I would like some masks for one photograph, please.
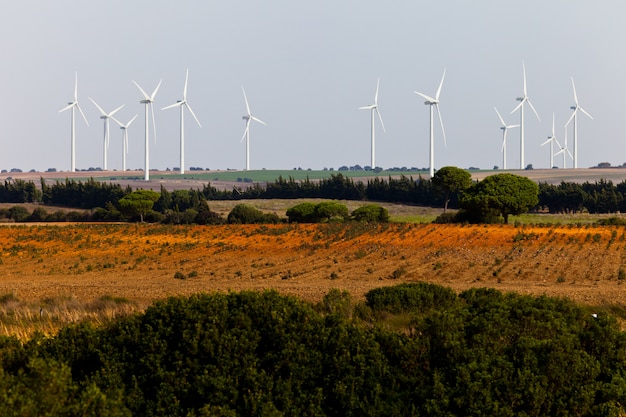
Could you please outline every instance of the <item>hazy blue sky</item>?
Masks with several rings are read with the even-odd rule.
[[[522,60],[526,65],[529,97],[542,118],[540,123],[528,110],[526,114],[526,161],[537,168],[549,166],[548,148],[539,146],[551,132],[552,113],[556,113],[557,135],[561,143],[573,100],[570,77],[575,79],[580,103],[595,119],[579,118],[579,166],[588,167],[603,161],[616,165],[626,162],[626,127],[623,122],[626,105],[625,2],[616,0],[593,2],[580,0],[520,1],[495,0],[415,1],[321,0],[309,3],[290,0],[176,1],[146,0],[93,2],[73,0],[20,0],[5,3],[0,18],[1,81],[0,168],[70,169],[70,112],[58,113],[73,96],[75,71],[79,79],[79,102],[91,126],[77,119],[77,168],[102,167],[102,122],[90,96],[107,110],[127,104],[117,115],[124,121],[140,114],[130,130],[129,168],[143,168],[144,143],[143,108],[134,80],[151,92],[162,77],[164,82],[156,98],[157,144],[151,143],[151,167],[163,169],[179,165],[179,111],[159,109],[181,98],[186,68],[190,71],[188,101],[203,125],[201,129],[186,117],[186,165],[220,169],[245,167],[245,144],[240,142],[244,129],[242,83],[245,87],[253,113],[268,125],[251,125],[251,168],[320,168],[370,163],[370,113],[357,108],[372,103],[378,76],[380,80],[379,107],[387,129],[385,135],[377,125],[377,166],[428,166],[428,108],[413,90],[434,95],[444,68],[448,68],[440,104],[448,142],[446,148],[437,129],[435,165],[489,168],[502,163],[500,123],[493,109],[496,105],[508,123],[519,123],[519,115],[509,115],[522,91]],[[121,131],[112,123],[109,168],[121,168]],[[509,131],[508,166],[519,166],[519,131]]]

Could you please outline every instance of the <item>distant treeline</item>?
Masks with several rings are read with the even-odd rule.
[[[203,294],[160,301],[142,313],[96,327],[86,323],[68,327],[52,338],[36,337],[24,345],[14,338],[0,337],[0,402],[8,407],[2,415],[215,416],[617,416],[626,413],[626,335],[615,318],[605,313],[588,311],[564,299],[504,294],[492,289],[471,289],[456,295],[451,289],[424,283],[378,288],[366,294],[365,301],[354,302],[349,293],[333,289],[316,306],[272,292]]]
[[[354,180],[339,173],[318,181],[286,179],[281,177],[265,185],[255,184],[246,188],[235,187],[231,190],[219,190],[208,183],[201,189],[169,192],[162,188],[160,192],[162,197],[155,205],[155,210],[163,213],[167,210],[183,211],[189,208],[198,209],[200,201],[256,199],[286,199],[313,198],[401,203],[435,207],[443,207],[443,200],[429,179],[405,177],[383,179],[378,177],[365,182]],[[124,187],[114,183],[100,182],[94,180],[78,181],[68,179],[49,184],[42,178],[40,188],[33,181],[7,180],[0,184],[0,203],[42,203],[47,205],[86,209],[109,208],[116,205],[121,198],[133,191],[130,186]],[[591,213],[605,213],[626,212],[626,180],[615,185],[612,181],[601,180],[586,183],[562,182],[558,185],[539,183],[539,190],[537,210],[546,210],[552,213],[572,213],[584,211]],[[451,193],[449,208],[458,208],[458,194]]]

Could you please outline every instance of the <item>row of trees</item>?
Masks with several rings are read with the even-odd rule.
[[[626,413],[626,336],[615,319],[604,313],[593,314],[563,299],[505,294],[489,289],[472,289],[456,295],[451,289],[419,283],[377,289],[366,294],[365,301],[355,303],[347,291],[332,290],[315,306],[274,292],[249,292],[190,296],[159,302],[140,314],[97,328],[85,323],[67,328],[51,339],[36,338],[23,345],[11,338],[0,338],[0,401],[8,415],[62,415],[153,416],[176,415],[199,416],[273,415],[360,416],[454,415],[481,416],[549,415],[554,416],[611,416]],[[391,331],[400,322],[408,323],[398,331]]]
[[[172,192],[161,189],[159,199],[154,202],[154,212],[161,214],[154,219],[173,223],[190,221],[194,214],[211,218],[204,207],[207,201],[214,200],[318,198],[390,202],[442,207],[463,208],[461,196],[465,195],[466,210],[475,210],[485,203],[484,197],[481,201],[469,198],[468,194],[479,192],[468,171],[453,167],[443,167],[429,180],[403,177],[384,179],[377,177],[364,183],[344,176],[340,173],[319,181],[285,179],[281,177],[267,185],[255,184],[246,189],[219,190],[207,183],[201,190],[180,190]],[[48,205],[95,210],[94,220],[114,220],[119,217],[119,201],[133,191],[131,187],[122,187],[118,184],[105,182],[65,180],[49,184],[42,179],[40,187],[31,182],[20,180],[6,181],[0,185],[0,202],[9,203],[40,202]],[[530,209],[546,210],[552,213],[574,212],[605,213],[626,211],[626,181],[615,185],[610,181],[601,180],[594,183],[586,182],[581,184],[564,182],[558,185],[540,183],[536,203],[531,207],[532,199],[525,198],[523,204]],[[496,180],[488,180],[482,187],[487,186],[502,197],[510,189],[507,185],[495,186]],[[487,178],[495,177],[499,183],[504,179],[520,184],[521,177],[508,174],[496,174]],[[483,214],[479,216],[469,216],[466,220],[489,217]],[[508,213],[499,211],[505,218]]]

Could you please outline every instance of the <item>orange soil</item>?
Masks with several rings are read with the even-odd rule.
[[[20,226],[0,227],[0,294],[11,293],[21,299],[35,301],[51,297],[70,296],[87,301],[106,295],[125,297],[145,305],[167,296],[203,292],[251,289],[273,289],[316,302],[332,288],[346,289],[357,299],[372,288],[404,282],[426,281],[447,286],[459,291],[474,287],[489,287],[526,294],[564,296],[585,304],[623,304],[626,276],[620,276],[626,257],[625,229],[621,227],[577,227],[561,226],[539,227],[390,224],[386,225],[261,225],[177,226],[116,224],[112,225]],[[189,278],[174,279],[177,271]]]

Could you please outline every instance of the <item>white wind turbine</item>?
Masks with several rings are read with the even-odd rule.
[[[161,109],[164,110],[176,107],[180,107],[180,175],[185,173],[184,169],[185,165],[184,158],[184,108],[187,108],[199,126],[202,127],[198,119],[189,105],[187,101],[188,72],[188,69],[187,69],[185,82],[183,92],[183,98],[175,103],[165,107]]]
[[[360,107],[359,106],[359,110],[371,110],[371,166],[372,170],[376,168],[375,161],[375,113],[377,114],[381,124],[384,133],[385,132],[385,128],[378,106],[377,102],[379,90],[379,83],[380,79],[378,78],[375,96],[374,100],[374,104],[366,106]]]
[[[125,124],[123,124],[115,118],[112,117],[114,121],[115,121],[119,124],[122,131],[122,171],[126,171],[126,155],[128,152],[128,134],[127,130],[133,122],[137,117],[136,114],[130,121]]]
[[[252,120],[256,121],[266,126],[266,123],[252,115],[250,108],[244,88],[242,85],[242,90],[246,106],[246,115],[241,117],[246,121],[246,125],[244,133],[241,140],[242,141],[246,138],[246,170],[249,171],[250,169],[250,125]]]
[[[66,110],[71,109],[71,163],[70,172],[76,172],[75,151],[75,110],[78,109],[88,127],[89,124],[82,110],[79,105],[77,95],[77,74],[76,72],[75,81],[75,85],[74,96],[73,101],[69,102],[67,106],[60,110],[59,112],[62,112]]]
[[[429,171],[431,178],[434,176],[434,125],[433,123],[434,119],[433,106],[436,107],[442,131],[444,142],[446,145],[446,139],[445,132],[443,124],[439,107],[439,98],[445,76],[446,70],[444,69],[443,75],[435,96],[435,98],[426,95],[416,91],[413,92],[426,100],[424,104],[430,106],[430,154]]]
[[[559,152],[555,153],[555,157],[556,156],[560,154],[563,154],[563,169],[567,168],[566,158],[566,154],[570,156],[570,158],[575,159],[574,158],[568,147],[567,140],[567,128],[565,128],[564,143],[564,145]]]
[[[577,113],[579,110],[593,120],[593,117],[579,105],[575,87],[573,77],[571,79],[574,95],[575,105],[570,107],[570,109],[574,110],[568,121],[565,126],[567,127],[572,120],[574,125],[573,129],[574,131],[574,154],[573,158],[574,168],[578,168],[578,154],[577,131]]]
[[[161,79],[151,95],[148,95],[133,79],[133,82],[138,88],[143,95],[145,99],[140,100],[140,103],[145,105],[145,163],[144,180],[149,182],[149,126],[150,112],[152,116],[153,127],[153,131],[156,144],[156,126],[155,122],[154,113],[153,102],[162,82]]]
[[[549,143],[550,145],[550,168],[554,167],[554,146],[555,142],[556,144],[559,148],[562,148],[556,137],[555,132],[555,116],[553,112],[552,134],[551,132],[551,134],[546,141],[539,146],[543,146]]]
[[[123,104],[112,111],[108,113],[103,110],[90,96],[89,98],[97,108],[101,114],[100,118],[104,120],[104,127],[103,150],[103,170],[106,171],[109,169],[107,163],[108,159],[107,157],[110,138],[109,130],[110,126],[110,119],[119,110],[125,106]]]
[[[506,141],[507,133],[508,129],[512,128],[519,127],[519,125],[507,125],[504,121],[501,115],[495,106],[494,108],[502,124],[501,129],[503,132],[502,148],[503,158],[503,169],[505,170],[507,169],[506,158]]]
[[[516,98],[516,100],[521,102],[511,111],[511,115],[520,108],[520,169],[525,169],[524,154],[524,127],[525,129],[524,120],[524,111],[525,107],[524,104],[528,103],[535,114],[540,121],[540,118],[537,112],[531,102],[527,94],[526,72],[524,62],[523,65],[523,96]]]

